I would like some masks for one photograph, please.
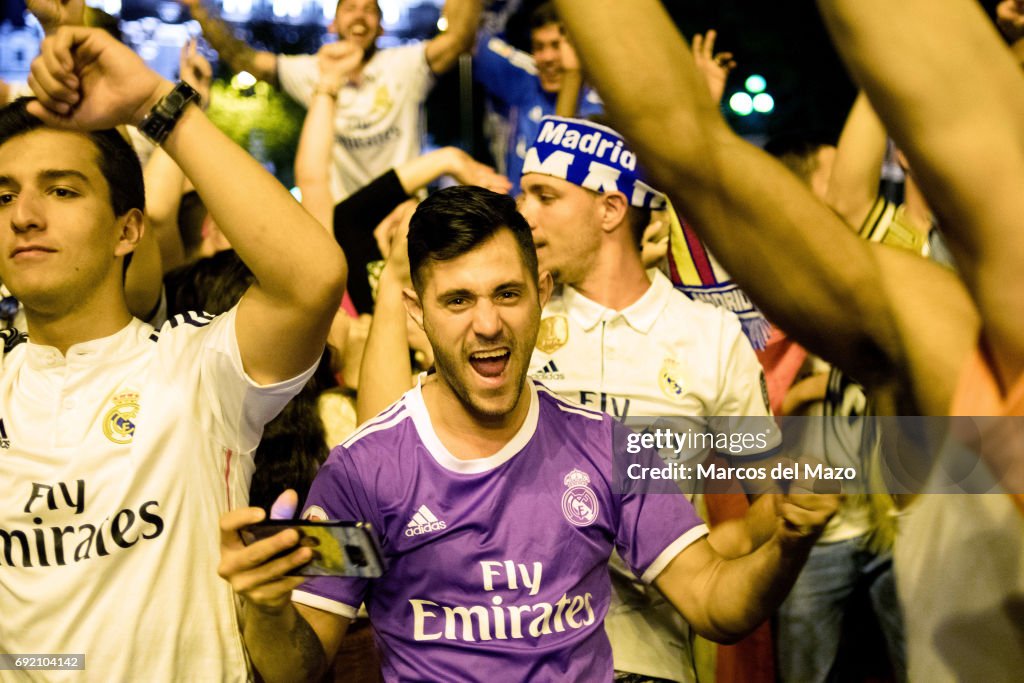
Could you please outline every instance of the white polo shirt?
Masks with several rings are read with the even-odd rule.
[[[113,336],[73,345],[64,356],[55,348],[26,342],[0,359],[0,483],[0,653],[85,654],[85,672],[1,672],[2,680],[189,681],[246,681],[250,676],[230,585],[218,577],[220,514],[247,502],[254,452],[264,426],[302,386],[314,368],[291,380],[262,388],[254,384],[243,371],[235,333],[236,308],[219,317],[185,313],[166,323],[159,334],[136,318]]]
[[[647,274],[653,284],[639,300],[620,312],[606,308],[567,286],[558,289],[543,312],[540,331],[529,374],[565,398],[609,413],[620,420],[641,416],[665,416],[688,417],[693,429],[715,430],[721,425],[711,417],[743,416],[751,419],[730,422],[730,429],[745,431],[769,431],[768,450],[779,445],[779,431],[772,420],[762,370],[736,316],[722,308],[692,300],[674,288],[664,273],[651,269]],[[620,559],[612,556],[613,597],[605,625],[612,644],[615,669],[683,682],[696,681],[690,654],[689,627],[655,588],[643,585],[623,569]],[[765,449],[747,449],[740,455],[755,455]]]
[[[426,42],[377,50],[365,66],[358,84],[348,83],[339,90],[336,110],[331,183],[334,201],[340,201],[387,171],[418,156],[424,131],[421,109],[434,80],[425,55]],[[309,107],[318,78],[317,55],[278,55],[277,72],[282,89],[303,106]]]

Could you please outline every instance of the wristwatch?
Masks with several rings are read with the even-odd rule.
[[[142,133],[156,145],[162,144],[176,124],[186,107],[192,102],[199,103],[200,97],[197,91],[184,81],[179,81],[171,92],[159,100],[139,124],[138,129]]]

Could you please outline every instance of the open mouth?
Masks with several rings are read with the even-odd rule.
[[[496,349],[498,350],[476,352],[470,355],[469,360],[471,365],[476,372],[483,377],[488,378],[495,378],[501,376],[507,366],[511,355],[509,349]]]
[[[368,32],[368,27],[363,24],[355,24],[350,27],[349,32],[351,36],[356,37],[361,37],[365,36]]]

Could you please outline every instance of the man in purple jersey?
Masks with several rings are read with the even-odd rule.
[[[700,633],[717,641],[732,642],[764,620],[780,602],[836,504],[834,497],[779,495],[777,524],[771,539],[753,554],[734,560],[723,560],[706,541],[706,528],[683,495],[645,493],[623,483],[622,460],[630,434],[611,417],[562,400],[525,376],[543,308],[553,288],[550,274],[539,275],[531,231],[510,198],[480,188],[460,187],[438,192],[420,205],[410,225],[409,254],[414,289],[405,293],[410,314],[424,328],[436,355],[436,370],[332,452],[310,491],[305,518],[369,521],[378,531],[388,570],[376,580],[321,577],[305,580],[285,573],[311,560],[311,549],[298,547],[294,530],[245,547],[237,531],[264,518],[256,507],[233,511],[222,517],[222,572],[245,605],[243,636],[256,668],[267,681],[313,679],[324,673],[360,604],[367,603],[388,680],[485,680],[500,671],[503,680],[611,680],[612,654],[602,626],[611,594],[606,564],[613,547],[641,580],[656,585]],[[650,467],[662,464],[655,452],[643,450],[630,458]]]

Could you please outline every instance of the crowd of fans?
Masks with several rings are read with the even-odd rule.
[[[26,84],[0,87],[0,270],[4,348],[0,368],[0,655],[84,656],[84,669],[0,667],[0,680],[346,680],[707,681],[1011,681],[1024,669],[1024,430],[1015,418],[1024,415],[1024,234],[1014,229],[1024,206],[1024,0],[1002,0],[994,27],[974,0],[818,0],[829,34],[860,89],[838,140],[778,139],[761,150],[730,131],[719,106],[735,57],[715,50],[715,30],[684,39],[657,0],[557,0],[539,6],[530,20],[531,53],[520,52],[481,25],[482,0],[446,0],[446,30],[426,42],[379,49],[383,16],[376,0],[339,0],[330,36],[315,55],[272,55],[239,41],[207,0],[182,0],[223,62],[280,88],[307,109],[293,166],[302,204],[206,118],[213,69],[191,41],[182,52],[178,85],[162,79],[116,37],[116,22],[76,0],[27,0],[46,34]],[[421,151],[423,104],[434,80],[466,55],[490,100],[495,169],[455,147]],[[267,518],[369,522],[385,559],[382,577],[294,576],[315,554],[293,529],[247,544],[241,532]],[[622,457],[646,469],[697,463],[726,472],[806,462],[853,463],[862,481],[841,491],[772,481],[630,481]],[[919,490],[888,492],[875,478],[893,446],[886,416],[986,416],[969,435],[951,422],[920,458]],[[710,435],[712,445],[679,460],[679,450],[625,449],[638,419]],[[971,451],[988,493],[953,493],[951,451]],[[886,156],[898,160],[906,179],[900,202],[878,190]],[[818,417],[792,436],[777,418]]]

